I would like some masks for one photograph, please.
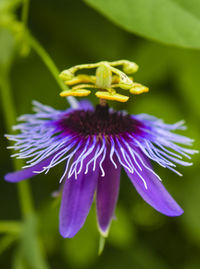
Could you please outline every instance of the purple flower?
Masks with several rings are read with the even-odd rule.
[[[180,174],[175,169],[177,163],[188,167],[191,163],[182,160],[182,156],[190,159],[189,154],[193,154],[197,151],[185,148],[179,145],[191,145],[192,140],[179,134],[175,134],[171,131],[186,129],[181,122],[170,125],[155,117],[144,114],[136,115],[129,115],[124,112],[117,112],[105,106],[98,105],[94,108],[86,101],[82,101],[79,109],[69,109],[65,111],[59,111],[34,101],[34,108],[35,114],[21,116],[19,120],[24,122],[14,127],[15,130],[20,130],[20,134],[12,135],[7,135],[8,139],[15,141],[15,145],[10,148],[20,151],[12,156],[28,159],[23,170],[6,174],[5,179],[10,182],[17,182],[34,176],[38,173],[47,172],[53,167],[65,161],[65,168],[60,182],[64,181],[60,213],[60,232],[63,237],[73,237],[83,225],[88,214],[96,191],[96,204],[98,225],[101,233],[106,236],[113,217],[119,192],[121,167],[123,167],[132,183],[137,191],[145,201],[158,211],[168,216],[179,216],[184,212],[163,186],[159,177],[153,170],[150,161],[154,161],[162,166]]]

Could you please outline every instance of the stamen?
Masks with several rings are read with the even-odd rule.
[[[98,98],[106,100],[113,100],[121,102],[125,102],[128,101],[129,97],[118,93],[116,91],[114,88],[120,88],[123,90],[129,90],[133,94],[140,94],[144,92],[148,92],[148,88],[138,83],[133,82],[133,77],[126,76],[138,71],[138,67],[135,63],[125,60],[121,60],[113,62],[102,61],[98,63],[90,64],[86,64],[75,66],[61,72],[60,77],[64,82],[67,86],[72,86],[72,88],[64,91],[60,93],[60,96],[76,96],[80,97],[89,95],[91,93],[91,89],[94,90],[98,89],[95,94]],[[78,74],[76,77],[75,73],[84,69],[96,69],[95,75]],[[119,65],[123,66],[123,71],[122,71],[115,67]]]

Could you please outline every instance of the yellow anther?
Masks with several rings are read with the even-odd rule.
[[[63,97],[71,96],[80,97],[88,96],[91,92],[90,90],[84,89],[78,89],[76,90],[67,90],[60,93],[60,96]]]
[[[138,83],[134,83],[134,85],[130,90],[129,89],[130,93],[135,94],[139,94],[144,93],[149,91],[149,88]]]
[[[72,87],[72,90],[81,89],[90,88],[94,88],[92,89],[97,88],[99,88],[95,85],[91,84],[82,84]]]
[[[69,80],[64,81],[65,84],[69,86],[71,86],[75,84],[84,83],[95,83],[96,81],[96,77],[94,76],[83,75],[79,75]]]
[[[127,102],[129,98],[128,96],[123,95],[116,93],[112,93],[105,91],[98,91],[94,94],[99,98],[109,100],[123,102]]]
[[[140,94],[144,92],[148,92],[148,88],[138,83],[133,82],[133,78],[128,76],[138,70],[138,66],[136,63],[125,60],[121,60],[112,62],[103,61],[96,63],[89,64],[77,65],[61,72],[60,77],[64,82],[67,86],[72,86],[72,89],[64,91],[59,95],[64,96],[87,96],[92,92],[88,89],[100,89],[96,93],[96,97],[108,100],[113,100],[121,102],[125,102],[128,101],[129,97],[121,94],[116,93],[116,88],[124,90],[129,90],[133,94]],[[80,74],[76,75],[75,73],[85,69],[96,69],[95,75]],[[121,66],[122,72],[117,66]]]
[[[132,84],[126,85],[128,84],[122,83],[118,83],[120,84],[115,84],[111,86],[115,88],[120,88],[124,90],[129,90],[131,88]]]

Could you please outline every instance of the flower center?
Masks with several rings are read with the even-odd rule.
[[[62,130],[68,130],[74,133],[77,133],[82,136],[95,135],[113,135],[129,133],[136,132],[141,123],[136,120],[131,118],[130,115],[125,115],[121,112],[109,111],[109,107],[107,105],[105,106],[97,105],[94,111],[77,110],[69,114],[64,118],[58,122],[58,124]]]

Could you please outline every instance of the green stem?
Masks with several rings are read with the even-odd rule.
[[[21,232],[22,224],[20,222],[16,221],[0,221],[0,233],[18,234]]]
[[[11,97],[11,91],[10,86],[8,82],[8,79],[7,74],[3,74],[1,79],[0,82],[1,93],[2,109],[4,112],[5,122],[6,126],[6,130],[9,132],[11,132],[11,126],[15,123],[16,117],[16,113],[14,109],[14,103],[12,98]]]
[[[23,215],[26,216],[30,214],[34,211],[32,198],[30,188],[28,181],[22,181],[24,182],[20,182],[17,184],[21,208]]]
[[[28,18],[29,4],[30,4],[29,0],[23,0],[22,15],[21,19],[25,28],[27,27]]]
[[[10,86],[8,74],[4,74],[1,79],[0,81],[1,97],[2,104],[2,108],[4,112],[5,122],[7,131],[10,132],[11,130],[11,126],[15,124],[16,112],[14,108],[14,104],[11,92],[11,88]],[[33,207],[32,198],[28,181],[22,181],[17,184],[18,188],[19,197],[20,201],[20,205],[23,216],[25,217],[33,212]],[[21,162],[19,160],[15,159],[14,161],[13,159],[13,163],[15,170],[17,170],[22,167],[20,166]]]
[[[49,269],[44,258],[40,251],[40,244],[36,229],[37,229],[35,221],[37,220],[36,216],[34,212],[31,193],[28,181],[22,181],[17,184],[18,188],[18,193],[20,201],[20,205],[23,216],[24,222],[23,221],[24,226],[22,230],[21,240],[22,242],[27,241],[25,245],[24,253],[25,257],[31,265],[30,253],[31,251],[31,256],[34,252],[34,262],[38,264],[31,267],[37,269],[41,268],[42,269]],[[16,113],[14,109],[12,96],[9,81],[8,74],[1,77],[0,82],[1,95],[2,105],[4,111],[7,130],[9,131],[11,126],[15,123],[15,117]],[[21,231],[21,225],[17,222],[2,221],[0,224],[0,232],[6,233],[17,234]],[[17,161],[16,158],[13,162],[15,169],[19,169],[21,166],[18,159]],[[27,235],[24,231],[29,225],[29,221],[32,223]],[[26,240],[29,236],[31,240]]]
[[[31,34],[29,31],[28,38],[30,44],[35,51],[42,60],[47,67],[50,72],[55,79],[60,88],[64,91],[68,90],[68,88],[59,77],[59,71],[57,67],[49,55],[46,51],[40,44]],[[77,100],[73,97],[67,97],[67,99],[70,104],[73,108],[77,108],[79,106]]]

